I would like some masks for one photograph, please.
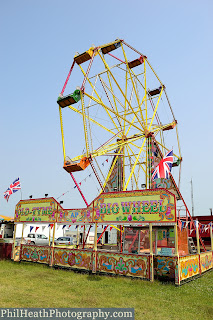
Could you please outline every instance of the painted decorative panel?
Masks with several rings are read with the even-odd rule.
[[[93,256],[93,252],[84,250],[72,249],[58,248],[54,248],[54,252],[53,265],[82,269],[91,270],[93,261],[92,262]]]
[[[176,222],[176,203],[174,194],[164,189],[157,189],[155,190],[150,190],[138,191],[130,192],[132,191],[121,192],[105,193],[101,194],[98,198],[94,200],[94,222],[111,222],[113,223],[118,222],[127,223],[150,222],[157,222],[161,223],[170,222]]]
[[[182,257],[179,258],[180,278],[180,282],[181,281],[199,274],[199,255],[197,254],[198,255],[193,255]]]
[[[92,222],[93,214],[93,207],[86,207],[88,208],[80,209],[64,209],[60,208],[58,212],[58,217],[57,221],[60,223],[71,223],[69,224],[76,223],[88,223]]]
[[[176,279],[175,278],[175,270],[177,263],[177,257],[168,257],[158,256],[154,256],[154,270],[155,274],[159,276],[163,276]]]
[[[210,252],[201,253],[200,255],[200,259],[201,273],[206,271],[212,268],[213,268],[213,258],[211,250]]]
[[[125,254],[121,254],[105,252],[97,252],[97,271],[105,272],[110,273],[114,273],[120,275],[139,277],[148,279],[150,278],[149,274],[150,272],[149,268],[150,262],[150,257],[148,256],[135,255]]]
[[[20,246],[15,246],[15,248],[13,248],[12,255],[11,255],[14,261],[16,262],[20,261]]]
[[[49,264],[50,258],[51,247],[45,246],[26,245],[21,245],[21,260],[29,261],[34,262],[44,263]]]
[[[16,207],[14,221],[17,222],[47,222],[52,223],[56,222],[57,218],[57,203],[54,198],[48,198],[46,199],[35,199],[23,200],[19,201]]]

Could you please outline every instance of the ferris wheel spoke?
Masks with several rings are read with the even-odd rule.
[[[147,127],[147,116],[148,118],[147,111],[147,94],[146,79],[146,60],[144,57],[144,84],[145,98],[145,103],[146,117],[146,129]]]
[[[129,67],[128,62],[125,51],[124,51],[122,43],[121,42],[121,46],[123,53],[126,64],[126,67],[130,76],[130,77],[132,84],[133,89],[137,100],[138,106],[140,106],[140,103],[137,92],[136,91],[135,85],[133,80],[132,77],[131,71]],[[140,107],[140,114],[143,124],[144,127],[145,125],[145,123],[144,118]]]
[[[135,154],[130,146],[131,145],[127,145],[127,149],[128,147],[132,153],[133,156],[136,160],[137,158],[137,154]],[[144,171],[145,174],[146,172],[142,165],[140,165],[142,164],[138,162],[138,166]]]
[[[128,74],[126,69],[125,74],[125,96],[127,96],[128,83],[127,78],[127,74]],[[127,107],[127,103],[125,99],[125,101],[124,104],[125,102],[124,109],[124,114],[126,114]],[[126,121],[123,122],[124,132],[126,131]]]
[[[140,149],[140,147],[132,142],[130,140],[130,144],[135,147],[135,148]]]
[[[155,109],[153,114],[152,119],[149,125],[148,131],[150,132],[151,127],[154,119],[155,117],[155,115],[157,111],[158,107],[162,94],[163,90],[163,86],[162,86],[160,94],[158,98],[157,105],[156,103]]]
[[[135,126],[133,124],[136,118],[135,114],[134,116],[127,131],[126,134],[126,136],[129,132],[132,126]],[[140,106],[139,106],[136,112],[137,114],[139,112]],[[144,98],[143,99],[146,97],[144,95]],[[142,101],[143,101],[144,100],[142,100]]]
[[[176,127],[176,122],[173,121],[173,122],[163,125],[157,125],[152,127],[152,132],[157,133],[160,131],[164,131],[172,129],[174,129],[175,125]]]
[[[167,151],[167,152],[171,150],[172,149],[169,149],[163,145],[158,141],[155,139],[158,145],[160,145],[163,149]],[[181,157],[176,155],[173,151],[173,157],[174,155],[177,159],[181,160]]]
[[[133,113],[135,114],[134,110],[128,100],[123,91],[119,85],[117,81],[113,75],[106,62],[103,58],[100,53],[98,53],[103,62],[105,66],[108,70],[110,74],[117,86],[123,96],[123,97],[126,101]],[[140,119],[136,114],[136,117],[138,121],[144,129],[144,127],[142,123],[141,123]]]
[[[81,96],[82,112],[83,117],[84,133],[85,137],[86,151],[87,159],[89,156],[90,151],[89,149],[88,134],[87,127],[86,118],[85,107],[84,100],[84,96],[81,92]]]
[[[114,107],[111,101],[105,86],[104,82],[100,76],[99,77],[100,81],[104,90],[108,100],[113,110],[114,110],[115,112]],[[120,126],[120,128],[122,127],[121,124],[120,120],[118,116],[116,116],[118,122]],[[118,111],[116,106],[116,114],[118,114]],[[114,98],[114,95],[113,96]],[[114,101],[115,103],[115,100]]]
[[[177,125],[176,127],[176,134],[177,138],[178,146],[180,157],[181,159],[181,152],[179,138]]]
[[[138,162],[140,155],[143,150],[144,145],[146,141],[146,137],[143,142],[140,150],[137,157],[135,162],[131,171],[128,179],[124,188],[124,191],[127,189],[128,185],[133,173],[136,166]]]
[[[111,175],[117,161],[120,153],[121,153],[122,149],[122,147],[120,147],[118,151],[118,153],[115,157],[108,173],[105,181],[103,185],[103,188],[105,188]]]
[[[112,90],[110,90],[113,96],[114,103],[116,110],[117,114],[118,112],[118,108],[117,107],[116,100],[115,96],[113,92],[112,82],[111,81],[109,72],[107,70],[107,75],[110,86],[110,89]],[[119,102],[120,104],[122,103],[120,102]]]
[[[101,98],[98,93],[97,91],[88,77],[87,76],[87,80],[90,85],[97,96],[97,97],[99,100],[96,99],[96,101],[99,105],[100,101],[103,107],[104,105]],[[109,112],[108,111],[107,109],[106,111],[110,119],[113,123],[117,130],[119,130],[119,129],[114,121],[111,116]],[[85,72],[81,66],[82,65],[79,65],[81,70],[85,77],[86,73]],[[92,95],[91,94],[90,99],[94,100],[93,97],[93,92]],[[85,92],[84,93],[85,95]]]
[[[62,143],[63,150],[64,160],[65,162],[66,155],[65,150],[64,135],[63,126],[62,113],[60,105],[59,107],[59,111],[60,123],[61,129]]]
[[[121,102],[116,96],[113,91],[114,90],[111,90],[104,80],[101,78],[101,80],[103,84],[105,87],[106,88],[107,88],[112,95],[115,100],[117,100],[117,101],[124,110],[125,108],[125,107]],[[116,111],[118,114],[118,110],[116,106]],[[99,77],[100,79],[100,76]]]
[[[131,156],[127,147],[127,152],[130,164],[130,168],[132,168],[133,167],[132,162]],[[136,180],[135,172],[133,172],[133,176],[135,181],[136,187],[137,189],[137,178]],[[133,180],[132,183],[133,185]]]
[[[94,97],[85,92],[84,91],[84,95],[88,96],[90,98],[97,103],[103,106],[104,108],[105,109],[106,109],[112,113],[116,116],[118,116],[122,119],[129,123],[130,125],[131,123],[131,122],[124,118],[122,115],[118,114],[113,110],[104,104],[102,101],[98,100]],[[134,124],[131,125],[134,126],[137,130],[141,131],[141,128],[137,126]],[[118,130],[119,132],[119,129],[116,125],[116,127]]]
[[[116,142],[108,145],[106,144],[103,145],[93,152],[91,155],[94,157],[100,156],[108,153],[109,152],[121,147],[122,147],[128,144],[129,143],[128,139],[129,141],[131,138],[127,139],[126,138],[123,142],[122,139],[118,139],[120,140]],[[135,140],[141,139],[140,135],[139,137],[133,137],[132,136],[132,141],[137,141]],[[118,132],[117,136],[119,134]]]
[[[147,58],[146,59],[146,60],[150,68],[160,83],[163,88],[163,83],[161,81],[152,67]]]
[[[114,135],[116,133],[114,132],[108,128],[104,126],[99,122],[98,122],[87,115],[84,116],[88,119],[88,120],[92,122],[103,129]],[[69,108],[74,111],[80,115],[84,115],[83,114],[82,112],[71,105],[70,104]]]

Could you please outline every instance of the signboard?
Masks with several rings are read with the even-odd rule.
[[[53,199],[55,198],[49,198],[45,199],[37,199],[21,200],[16,206],[14,221],[15,222],[47,222],[52,223],[56,222],[57,210],[57,205],[58,203]]]
[[[39,222],[71,224],[100,223],[115,223],[130,224],[139,223],[141,224],[150,222],[163,224],[176,222],[176,204],[174,194],[164,189],[156,189],[155,190],[127,191],[107,193],[102,193],[99,197],[95,199],[91,205],[86,208],[74,209],[63,209],[59,203],[53,198],[21,200],[16,206],[14,222]]]
[[[93,215],[93,207],[84,208],[78,209],[63,209],[59,203],[53,198],[48,198],[46,199],[36,199],[22,200],[17,204],[15,212],[15,216],[14,221],[17,222],[44,222],[53,223],[55,222],[67,224],[86,223],[91,223]]]
[[[57,222],[60,223],[71,223],[69,224],[75,223],[73,224],[80,223],[78,224],[85,223],[91,223],[92,221],[93,211],[93,207],[88,207],[84,209],[69,209],[65,210],[61,208],[58,211],[58,215]]]
[[[94,202],[94,214],[93,218],[94,222],[106,222],[104,223],[112,222],[110,223],[117,222],[127,223],[150,222],[161,222],[159,223],[168,222],[176,222],[176,203],[174,194],[164,189],[157,189],[153,190],[133,191],[121,192],[117,192],[101,194]]]

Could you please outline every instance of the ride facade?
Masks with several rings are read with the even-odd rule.
[[[179,189],[182,159],[176,119],[164,85],[151,65],[146,56],[122,40],[118,39],[113,42],[97,47],[93,46],[82,54],[76,54],[58,100],[64,162],[63,167],[70,175],[85,204],[85,208],[75,209],[65,209],[53,198],[22,200],[16,205],[14,223],[25,225],[29,223],[51,224],[53,228],[53,244],[46,247],[24,244],[17,246],[14,240],[13,259],[17,261],[23,260],[76,269],[83,269],[94,273],[101,272],[136,277],[152,281],[157,277],[171,278],[178,285],[192,279],[213,268],[213,252],[212,225],[208,226],[211,239],[211,247],[208,251],[201,238],[198,224],[193,219]],[[84,230],[81,243],[78,242],[76,248],[54,246],[55,231],[58,225],[83,226]],[[153,177],[153,173],[172,146],[173,156],[174,177],[171,171],[167,177]],[[89,169],[97,182],[98,194],[93,185],[88,188],[90,192],[85,196],[74,174],[83,175]],[[117,241],[113,247],[104,243],[98,244],[108,228],[117,228]],[[75,86],[80,83],[80,86],[74,87],[71,94],[63,95],[73,73],[75,80]],[[177,215],[177,201],[185,208],[184,227]],[[190,239],[190,230],[192,226],[196,229],[197,241],[197,248],[193,248]],[[86,241],[92,226],[95,230],[93,245],[87,246]],[[97,236],[97,229],[100,225],[105,226],[101,235]],[[66,138],[71,142],[71,147],[67,154]],[[108,165],[102,166],[104,160]],[[92,199],[87,201],[87,197]]]

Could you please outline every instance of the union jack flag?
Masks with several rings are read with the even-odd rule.
[[[9,187],[4,193],[4,197],[8,202],[10,195],[11,195],[17,191],[21,189],[20,182],[20,181],[18,177]]]
[[[169,178],[172,167],[173,161],[173,150],[170,150],[159,163],[154,171],[152,175],[152,180],[154,180],[158,178],[162,178],[167,179]]]

